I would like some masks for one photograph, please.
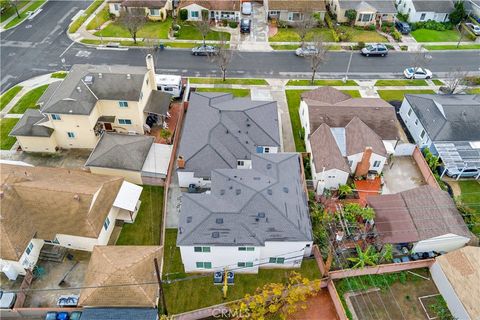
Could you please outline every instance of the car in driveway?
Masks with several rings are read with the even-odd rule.
[[[252,13],[252,3],[250,2],[243,2],[242,5],[242,9],[241,13],[244,15],[251,15]]]
[[[310,56],[317,53],[318,51],[316,47],[314,46],[304,46],[306,47],[301,47],[296,49],[295,52],[296,55],[300,57]]]
[[[368,45],[365,47],[361,49],[361,54],[368,57],[369,56],[386,56],[388,53],[388,49],[385,45],[376,43],[378,44],[374,44]]]
[[[408,79],[431,79],[432,77],[432,73],[429,69],[423,68],[415,68],[411,67],[404,70],[404,76]]]
[[[241,19],[240,26],[240,32],[243,33],[250,33],[251,29],[251,20],[249,19]]]
[[[443,166],[439,166],[437,171],[440,176],[444,171],[446,172],[444,174],[450,177],[455,179],[459,177],[462,178],[475,178],[480,175],[480,169],[476,168],[472,168],[464,169],[463,171],[458,169],[448,169],[445,171],[445,167]]]
[[[473,23],[465,23],[465,24],[476,36],[480,36],[480,26]]]
[[[410,25],[406,22],[400,21],[396,21],[395,24],[396,29],[402,34],[409,34],[411,31]]]
[[[1,290],[0,291],[0,309],[12,309],[16,301],[16,293],[11,293],[13,292],[8,293]]]
[[[203,45],[196,47],[192,48],[192,54],[197,56],[201,55],[205,56],[214,55],[218,53],[218,48],[214,46],[210,45]]]

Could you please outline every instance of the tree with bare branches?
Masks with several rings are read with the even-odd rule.
[[[460,69],[456,69],[449,72],[446,77],[443,85],[440,89],[440,91],[446,94],[456,94],[465,92],[469,90],[469,84],[467,80],[468,78],[468,72]]]
[[[194,25],[201,35],[203,40],[203,44],[204,46],[206,45],[205,41],[208,34],[211,30],[210,26],[210,22],[207,15],[207,17],[202,17],[202,20],[194,22]]]
[[[139,30],[146,22],[146,14],[144,8],[127,8],[122,11],[119,18],[119,22],[127,29],[132,37],[135,45],[137,43],[137,34]]]
[[[327,54],[329,49],[327,45],[324,43],[322,37],[318,36],[314,36],[311,46],[315,49],[310,55],[309,57],[310,61],[310,66],[312,70],[312,75],[311,82],[313,85],[315,77],[317,71],[320,66],[321,65],[327,61]]]
[[[299,35],[301,43],[301,47],[303,48],[305,44],[305,40],[308,33],[312,31],[312,29],[316,24],[317,22],[313,16],[313,14],[311,11],[307,11],[303,13],[303,19],[295,22],[293,23],[293,27],[294,27],[297,34]]]
[[[222,73],[222,78],[224,82],[226,78],[226,71],[231,61],[233,56],[233,52],[230,48],[228,42],[227,44],[226,38],[222,33],[220,36],[219,43],[217,48],[218,50],[216,54],[212,55],[212,59],[215,64],[219,67]]]

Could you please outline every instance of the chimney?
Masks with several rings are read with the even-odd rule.
[[[148,76],[150,86],[152,90],[157,90],[157,87],[155,77],[155,69],[153,57],[150,53],[146,57],[146,67],[148,71],[147,78]]]
[[[184,169],[185,167],[185,161],[183,157],[184,156],[179,156],[177,159],[177,165],[178,169]]]
[[[371,147],[366,147],[363,153],[362,159],[361,160],[357,165],[355,173],[355,176],[358,177],[367,175],[368,172],[370,167],[370,159],[373,151]]]

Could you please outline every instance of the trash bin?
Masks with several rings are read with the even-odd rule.
[[[160,43],[159,45],[159,49],[162,51],[163,51],[165,47],[164,43]]]

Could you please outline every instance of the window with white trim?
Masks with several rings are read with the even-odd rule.
[[[34,246],[33,243],[30,242],[27,248],[26,249],[26,254],[29,255],[33,249]]]
[[[281,257],[282,258],[278,257],[270,257],[269,262],[270,263],[280,264],[284,264],[285,258]]]
[[[254,251],[255,249],[255,247],[238,247],[238,251]]]
[[[420,21],[423,21],[425,19],[426,15],[426,13],[422,13],[420,19]]]
[[[423,128],[420,134],[420,138],[423,139],[425,135],[426,131],[425,133],[425,129],[424,131]]]
[[[160,10],[158,9],[150,9],[150,16],[160,16]]]
[[[197,11],[191,11],[190,14],[192,18],[198,18],[199,16],[199,12]]]
[[[51,116],[52,120],[61,120],[61,116],[58,114],[52,114]]]
[[[373,166],[374,168],[378,168],[380,166],[381,162],[381,161],[376,160],[375,162],[374,160]]]
[[[124,108],[128,107],[128,102],[126,101],[119,101],[119,103],[118,101],[119,107]]]
[[[237,166],[243,167],[245,164],[243,160],[237,160]]]
[[[194,247],[194,252],[211,252],[211,248],[209,247]]]
[[[239,267],[253,267],[253,262],[238,262],[237,265]]]
[[[196,268],[207,269],[211,269],[212,267],[212,263],[210,262],[196,262]]]
[[[132,120],[128,119],[118,119],[119,124],[124,125],[130,125],[132,124]]]
[[[410,108],[407,113],[407,116],[410,117],[412,113],[413,110]]]
[[[67,132],[67,134],[68,138],[73,139],[76,137],[75,133],[73,132]]]
[[[107,230],[110,224],[110,219],[109,221],[108,215],[105,220],[103,225],[105,230]]]

